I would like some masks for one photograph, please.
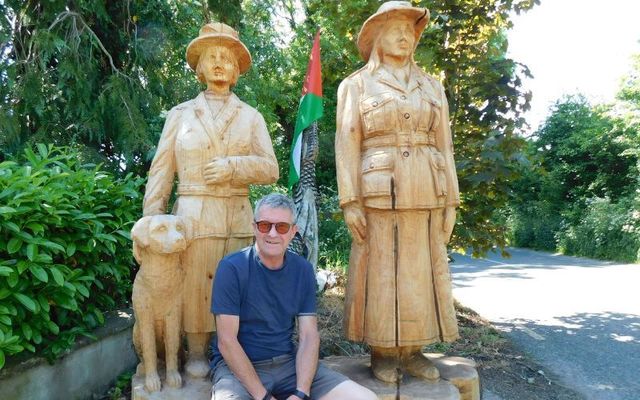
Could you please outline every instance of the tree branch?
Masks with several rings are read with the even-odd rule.
[[[112,57],[96,34],[95,33],[84,20],[80,14],[75,12],[68,11],[64,11],[57,16],[53,23],[49,26],[48,31],[52,31],[55,26],[61,23],[68,18],[72,18],[74,26],[74,30],[77,31],[77,27],[75,25],[79,22],[83,29],[87,29],[90,35],[94,42],[104,54],[108,59],[113,72],[129,80],[133,79],[120,71],[115,65]]]

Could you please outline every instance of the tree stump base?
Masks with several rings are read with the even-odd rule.
[[[459,357],[448,357],[441,354],[425,354],[428,358],[432,360],[441,374],[441,379],[436,383],[430,383],[420,379],[405,375],[402,381],[398,384],[388,384],[376,379],[371,372],[369,356],[349,357],[330,357],[326,358],[322,361],[329,367],[344,374],[356,382],[368,388],[378,395],[380,400],[463,400],[480,400],[480,391],[479,376],[476,370],[476,363],[472,360]]]
[[[132,378],[131,400],[182,400],[186,399],[193,400],[211,400],[211,393],[212,383],[210,379],[206,378],[190,378],[186,373],[182,373],[183,384],[181,388],[172,388],[165,385],[165,371],[164,366],[160,362],[158,366],[158,371],[163,385],[160,391],[150,393],[145,390],[144,386],[145,382],[144,375],[138,371]]]

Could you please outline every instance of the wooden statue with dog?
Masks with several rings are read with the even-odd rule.
[[[168,114],[149,173],[143,205],[143,219],[137,223],[132,236],[141,268],[135,281],[133,301],[136,318],[136,349],[144,363],[146,391],[153,392],[161,388],[156,370],[155,341],[160,338],[153,336],[160,326],[164,327],[165,354],[168,386],[180,386],[181,376],[175,371],[178,349],[175,342],[176,328],[185,334],[187,345],[185,371],[188,377],[201,378],[210,372],[205,353],[216,324],[210,309],[213,280],[219,260],[227,253],[235,251],[252,243],[252,208],[248,197],[250,184],[271,184],[278,180],[278,165],[264,119],[258,111],[242,101],[230,90],[251,65],[251,55],[234,29],[224,23],[209,23],[201,28],[199,35],[186,48],[186,60],[206,89],[195,98],[174,107]],[[176,235],[182,223],[184,240],[174,246],[179,252],[155,251],[154,242],[170,243]],[[177,177],[177,185],[172,213],[183,220],[169,227],[168,204]],[[172,290],[179,290],[181,299],[176,304],[170,299]],[[150,236],[145,239],[140,231]],[[162,234],[170,235],[160,240]]]

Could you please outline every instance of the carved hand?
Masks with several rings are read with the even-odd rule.
[[[232,166],[230,160],[226,158],[214,158],[210,163],[205,166],[203,174],[204,179],[207,184],[214,184],[226,182],[231,179],[232,172]]]
[[[345,206],[343,210],[345,221],[351,233],[352,237],[358,244],[362,244],[366,237],[366,220],[362,208],[356,203],[350,203]]]
[[[446,207],[444,211],[443,228],[445,244],[448,244],[454,228],[455,224],[456,215],[456,211],[455,207]]]

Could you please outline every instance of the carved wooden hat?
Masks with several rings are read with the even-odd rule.
[[[201,54],[206,49],[213,46],[224,46],[230,49],[237,59],[239,68],[239,73],[243,75],[250,67],[252,59],[248,49],[240,40],[237,31],[225,24],[220,22],[208,23],[201,28],[198,37],[191,41],[186,50],[186,58],[190,67],[195,71]]]
[[[366,63],[369,59],[373,45],[383,25],[392,18],[405,17],[415,21],[414,29],[415,35],[415,46],[417,46],[419,39],[429,20],[430,15],[428,9],[425,8],[413,7],[409,1],[387,1],[380,6],[377,12],[370,17],[364,22],[357,39],[357,44],[361,56]]]

